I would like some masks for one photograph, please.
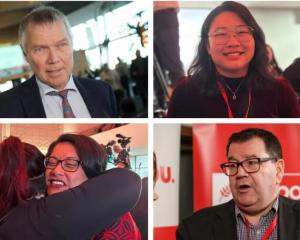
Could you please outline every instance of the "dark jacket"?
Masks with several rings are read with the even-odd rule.
[[[299,95],[300,92],[300,58],[296,58],[293,63],[284,70],[283,75],[286,79],[290,81],[291,84],[295,90]]]
[[[16,87],[0,94],[0,118],[45,118],[46,116],[39,90],[39,89],[34,76],[28,80]],[[74,82],[78,89],[83,99],[92,118],[108,118],[117,117],[117,111],[114,93],[109,85],[103,81],[99,80],[100,81],[74,77]]]
[[[198,87],[188,77],[180,80],[173,93],[169,104],[168,117],[173,118],[228,118],[228,111],[226,103],[222,97],[221,93],[212,96],[208,96],[205,94],[201,94]],[[281,78],[271,83],[268,89],[251,89],[251,102],[249,108],[249,118],[300,118],[300,110],[296,95],[293,89],[287,80]],[[244,110],[246,110],[248,105],[248,88],[243,89],[243,85],[239,93],[244,91],[245,103]],[[238,102],[230,99],[229,97],[229,103],[231,107]]]
[[[17,240],[21,239],[30,240],[87,240],[94,234],[100,232],[113,223],[122,215],[132,209],[135,205],[139,197],[141,188],[141,181],[138,175],[131,171],[124,169],[111,169],[96,177],[90,179],[78,187],[37,200],[32,200],[27,203],[14,208],[4,220],[0,224],[0,240]]]
[[[177,229],[176,236],[176,240],[237,240],[236,220],[235,218],[234,201],[232,200],[224,204],[209,208],[203,209],[194,213],[193,215],[183,220]],[[279,196],[279,207],[278,211],[279,215],[279,240],[300,240],[300,202]]]

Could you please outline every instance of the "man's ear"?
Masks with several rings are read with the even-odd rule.
[[[279,185],[282,181],[284,174],[284,166],[285,168],[284,160],[282,159],[278,159],[280,160],[277,160],[275,164],[276,164],[276,183]]]

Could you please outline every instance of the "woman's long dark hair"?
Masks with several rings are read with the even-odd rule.
[[[4,216],[9,212],[11,208],[25,201],[29,197],[30,193],[28,183],[27,169],[26,164],[25,147],[19,138],[11,136],[6,139],[0,143],[0,219]]]
[[[191,81],[195,86],[199,88],[200,93],[210,95],[215,95],[218,91],[217,82],[213,80],[216,79],[216,68],[207,50],[208,42],[208,34],[212,21],[221,13],[225,11],[229,11],[238,15],[246,24],[254,29],[253,34],[255,42],[255,52],[248,69],[247,80],[246,82],[253,88],[266,88],[269,84],[270,81],[274,80],[268,70],[268,59],[264,33],[248,9],[242,4],[232,1],[226,1],[211,11],[205,20],[202,27],[201,34],[201,39],[197,48],[197,52],[188,71],[188,75],[191,77]]]
[[[43,174],[45,173],[44,160],[45,157],[43,153],[35,146],[31,144],[27,143],[24,142],[26,160],[27,164],[27,171],[29,179],[30,197],[33,198],[39,198],[45,195],[46,189],[45,175]]]

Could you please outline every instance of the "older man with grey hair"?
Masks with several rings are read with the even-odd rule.
[[[112,89],[108,84],[102,81],[80,78],[72,76],[73,62],[73,46],[70,26],[66,17],[58,10],[54,8],[46,6],[42,6],[35,9],[25,16],[19,27],[19,41],[25,57],[33,70],[34,74],[31,78],[20,85],[10,90],[0,94],[0,117],[5,118],[88,118],[92,117],[97,118],[117,117],[117,111],[115,99]]]

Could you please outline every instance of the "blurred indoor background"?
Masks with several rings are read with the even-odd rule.
[[[104,80],[111,84],[115,93],[118,103],[121,117],[145,117],[147,114],[148,68],[148,51],[147,47],[148,35],[148,21],[149,7],[145,3],[125,1],[99,1],[95,2],[87,1],[76,1],[72,2],[58,1],[18,1],[8,2],[0,2],[0,12],[1,16],[0,23],[0,92],[8,90],[24,81],[32,75],[30,67],[26,62],[21,49],[18,44],[18,30],[19,24],[24,16],[37,6],[42,5],[52,6],[63,12],[67,17],[71,25],[73,37],[74,59],[74,65],[73,74],[76,76],[87,77]],[[132,64],[135,59],[143,63],[138,73],[136,67]]]

